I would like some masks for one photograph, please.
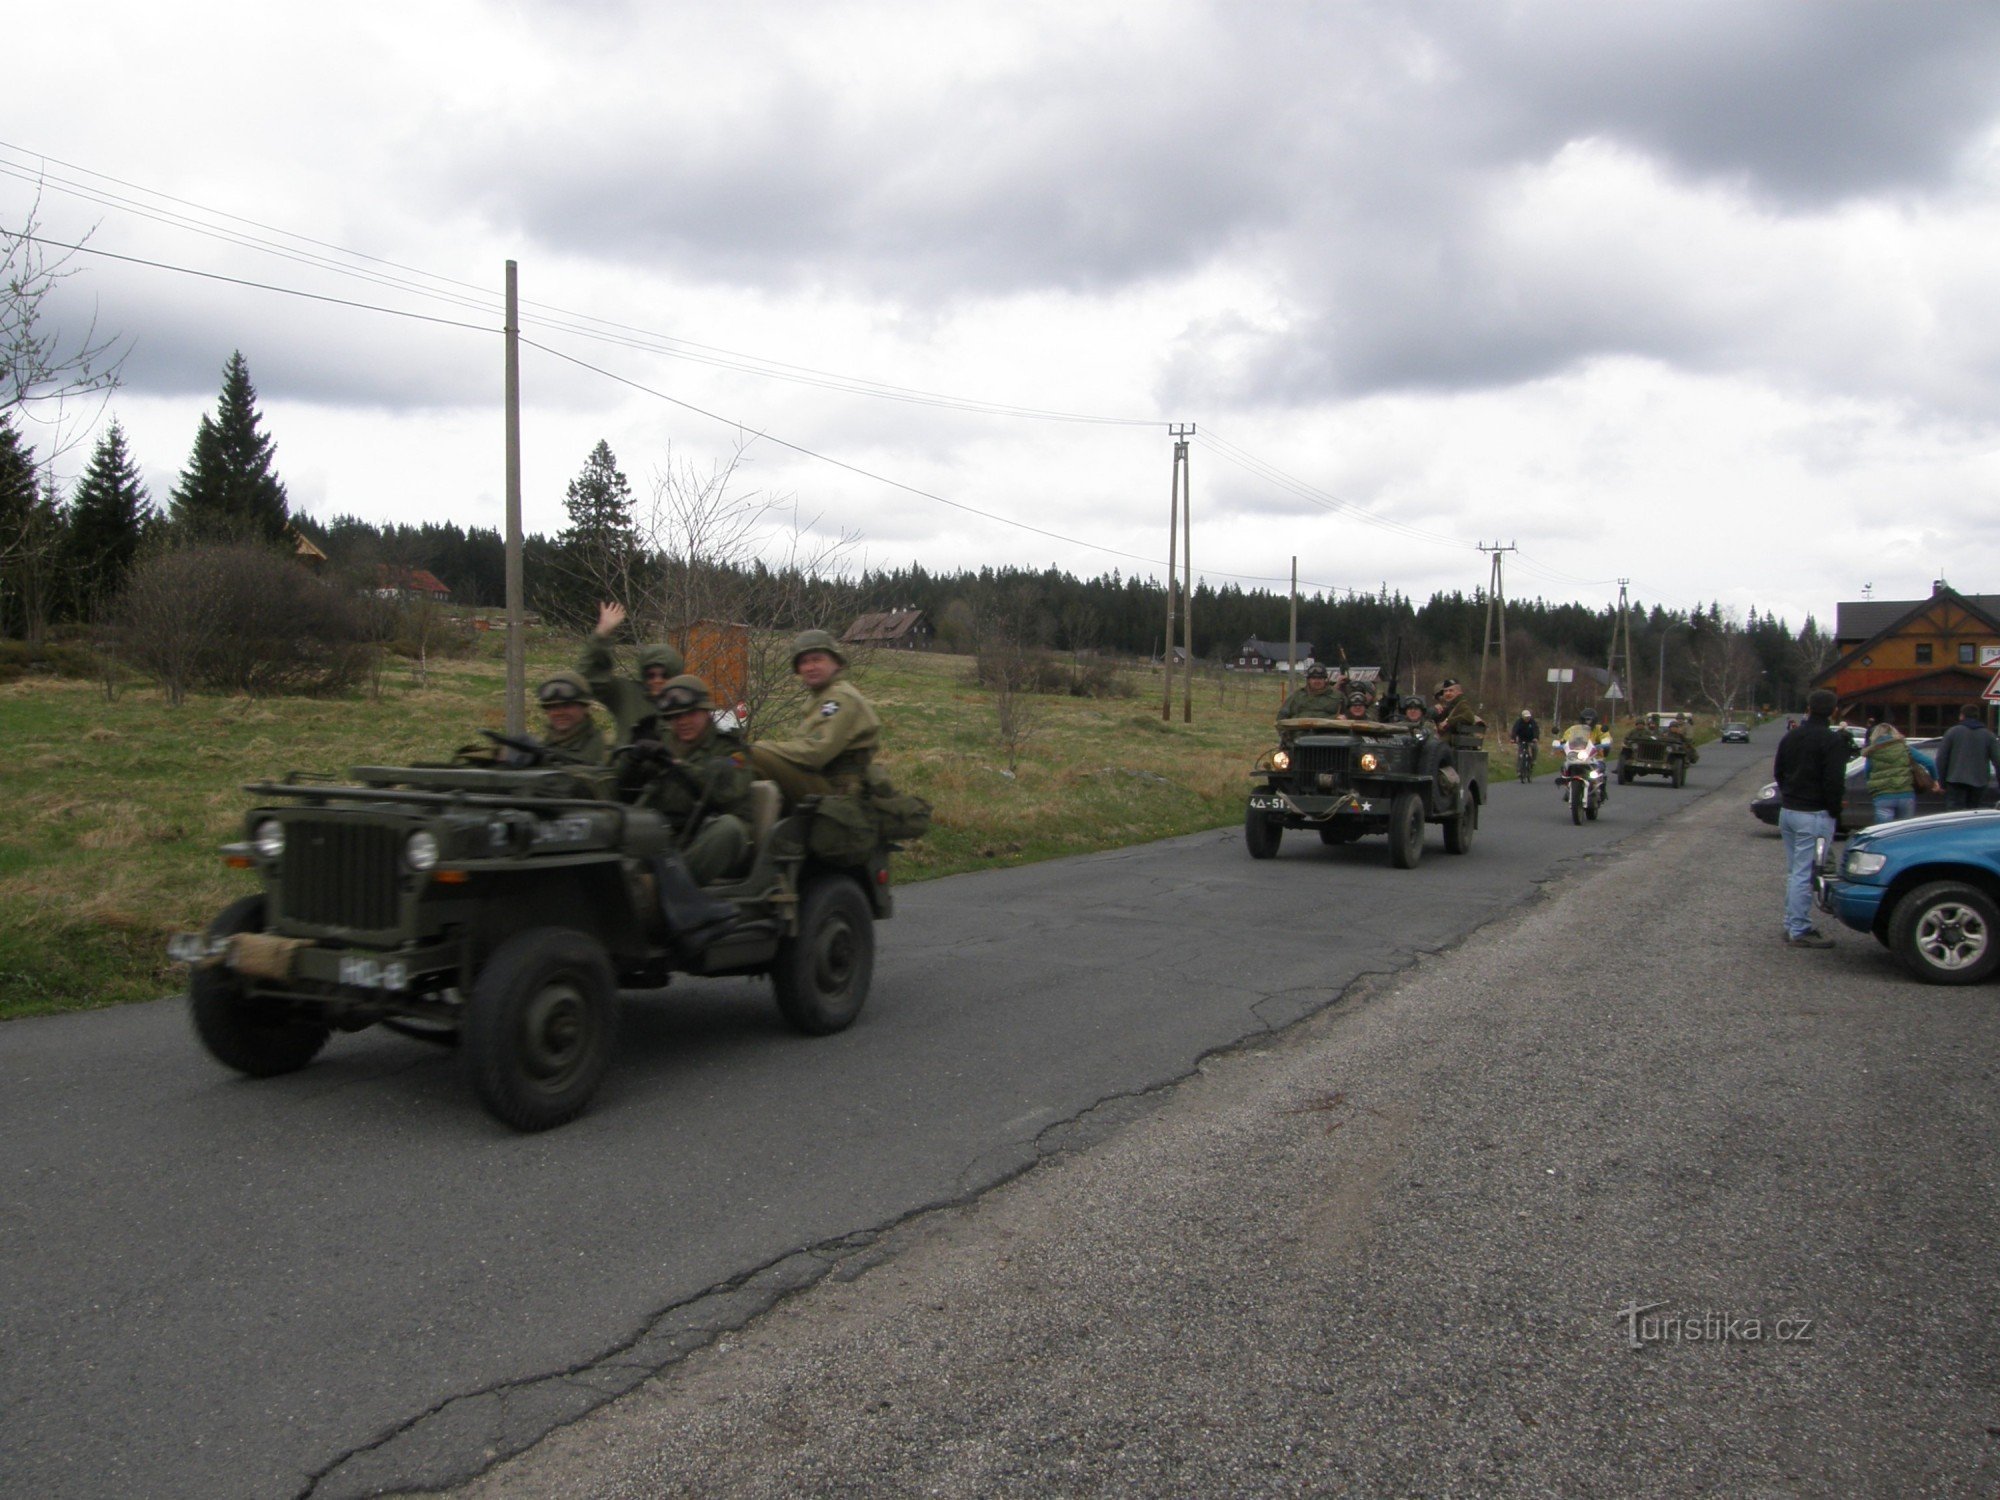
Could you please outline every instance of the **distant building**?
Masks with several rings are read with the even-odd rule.
[[[377,597],[387,599],[412,599],[427,598],[441,603],[450,601],[451,590],[432,574],[422,568],[408,568],[387,564],[377,564],[375,593]]]
[[[316,574],[323,570],[328,561],[325,552],[294,527],[288,526],[287,535],[293,542],[295,560]]]
[[[1852,721],[1871,716],[1888,721],[1910,736],[1937,736],[1957,720],[1962,705],[1979,699],[2000,668],[2000,595],[1963,595],[1939,580],[1929,598],[1915,601],[1846,601],[1837,606],[1835,631],[1836,659],[1814,679],[1811,686],[1832,688],[1839,700],[1838,716]]]
[[[1233,664],[1237,669],[1265,671],[1287,668],[1291,650],[1289,643],[1267,641],[1252,637],[1244,641]],[[1297,644],[1296,665],[1309,666],[1314,661],[1312,642],[1302,641]]]
[[[904,610],[860,615],[841,636],[843,644],[890,649],[927,650],[935,640],[935,631],[925,612],[917,609]]]

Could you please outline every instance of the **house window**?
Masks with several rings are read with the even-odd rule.
[[[1933,663],[1933,647],[1931,643],[1926,642],[1915,644],[1915,660],[1918,665],[1928,665]]]
[[[1960,643],[1958,647],[1958,660],[1960,664],[1971,665],[1976,664],[1976,651],[1973,643]]]
[[[1938,705],[1920,702],[1915,708],[1914,726],[1920,735],[1933,735],[1939,732],[1940,716]]]

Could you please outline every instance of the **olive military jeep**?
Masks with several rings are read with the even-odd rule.
[[[1273,858],[1286,829],[1314,829],[1324,844],[1345,844],[1371,834],[1387,834],[1392,865],[1398,868],[1414,868],[1423,856],[1426,823],[1441,824],[1448,853],[1469,852],[1487,796],[1487,756],[1476,733],[1460,733],[1450,745],[1460,784],[1455,794],[1447,793],[1424,767],[1425,739],[1405,724],[1341,718],[1280,720],[1283,744],[1258,759],[1245,816],[1245,841],[1252,858]]]
[[[891,916],[887,844],[854,864],[834,864],[812,854],[816,802],[781,817],[778,788],[767,781],[753,786],[751,865],[739,879],[704,889],[735,907],[737,917],[681,937],[667,929],[652,864],[675,849],[675,835],[658,813],[612,800],[607,776],[576,769],[451,767],[355,767],[348,785],[298,776],[245,788],[262,801],[246,815],[244,840],[224,847],[227,862],[257,873],[263,889],[228,906],[204,933],[177,936],[171,955],[190,965],[189,996],[198,1037],[218,1060],[254,1078],[288,1073],[309,1064],[332,1033],[376,1025],[456,1046],[471,1088],[494,1117],[525,1132],[563,1124],[585,1109],[614,1052],[618,988],[660,988],[671,975],[770,975],[782,1017],[805,1034],[836,1033],[853,1023],[870,989],[875,920]]]
[[[1688,770],[1699,758],[1691,738],[1692,716],[1673,712],[1646,714],[1624,734],[1619,752],[1617,776],[1621,785],[1629,785],[1637,776],[1654,775],[1666,777],[1677,788],[1685,784]]]

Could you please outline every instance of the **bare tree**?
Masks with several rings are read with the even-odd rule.
[[[1719,628],[1705,628],[1692,653],[1692,663],[1699,692],[1719,716],[1727,716],[1740,696],[1745,695],[1761,671],[1757,657],[1736,618],[1725,615]]]
[[[789,644],[796,632],[811,628],[838,630],[855,609],[856,590],[846,577],[846,561],[859,540],[857,534],[821,532],[817,517],[803,514],[795,497],[741,489],[752,439],[742,437],[729,455],[705,469],[672,456],[653,474],[649,501],[640,506],[635,525],[642,563],[634,569],[625,601],[641,638],[665,636],[686,648],[698,625],[740,629],[745,653],[742,698],[752,723],[771,722],[798,692],[791,670]]]
[[[1024,584],[1005,597],[981,606],[976,618],[976,677],[991,692],[995,721],[995,738],[1005,758],[1008,774],[1015,773],[1022,751],[1044,728],[1044,705],[1035,695],[1045,663],[1041,647],[1045,618],[1032,588]]]
[[[117,383],[123,354],[116,351],[116,338],[99,334],[94,311],[81,328],[65,327],[55,316],[59,289],[80,269],[72,263],[82,245],[55,245],[39,234],[39,191],[19,229],[0,228],[0,415],[12,415],[46,429],[52,437],[38,445],[51,463],[86,432]],[[67,409],[79,399],[93,403],[87,418]]]

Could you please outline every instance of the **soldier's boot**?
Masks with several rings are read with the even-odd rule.
[[[660,905],[669,933],[678,944],[696,948],[704,946],[736,923],[740,912],[734,903],[710,895],[697,884],[678,854],[671,853],[651,860]]]

